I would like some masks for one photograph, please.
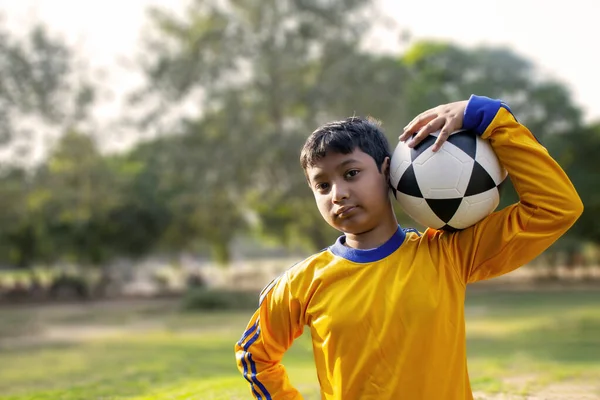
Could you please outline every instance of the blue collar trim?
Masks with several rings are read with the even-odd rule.
[[[371,249],[356,249],[348,247],[344,245],[346,238],[344,235],[339,237],[333,245],[329,247],[330,251],[335,255],[357,263],[368,263],[378,261],[387,257],[397,250],[402,244],[405,238],[405,231],[399,227],[391,238],[379,247]]]

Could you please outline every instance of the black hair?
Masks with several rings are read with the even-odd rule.
[[[344,120],[331,122],[324,125],[315,130],[307,139],[301,151],[300,160],[301,165],[305,172],[307,168],[313,166],[330,152],[334,153],[351,154],[357,147],[363,152],[370,155],[374,160],[380,173],[385,158],[391,155],[389,143],[380,127],[380,123],[376,120],[372,118],[351,117]]]

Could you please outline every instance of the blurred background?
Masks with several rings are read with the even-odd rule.
[[[390,0],[139,0],[91,2],[68,0],[0,0],[0,399],[250,399],[250,391],[235,366],[233,347],[256,306],[260,289],[293,263],[332,243],[339,234],[322,221],[297,159],[304,139],[320,124],[353,115],[372,116],[380,120],[391,144],[414,115],[439,104],[466,99],[473,93],[505,100],[570,175],[585,204],[585,214],[565,236],[532,263],[504,277],[470,287],[466,307],[470,374],[477,399],[600,399],[600,223],[600,109],[597,52],[599,4],[594,1],[574,0],[556,7],[539,0],[401,2]],[[285,360],[293,381],[308,399],[320,398],[307,334],[295,343]],[[503,193],[501,208],[517,200],[510,184]],[[398,207],[397,214],[403,226],[415,226]]]

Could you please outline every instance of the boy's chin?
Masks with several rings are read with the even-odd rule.
[[[348,221],[347,223],[341,224],[332,225],[335,229],[346,235],[350,234],[351,235],[359,235],[369,231],[372,229],[364,224],[354,223]]]

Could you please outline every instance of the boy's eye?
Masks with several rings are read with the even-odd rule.
[[[346,173],[346,178],[351,178],[357,175],[360,171],[358,170],[351,170]]]
[[[327,190],[329,186],[328,183],[317,183],[315,186],[315,188],[319,191],[323,191]]]

